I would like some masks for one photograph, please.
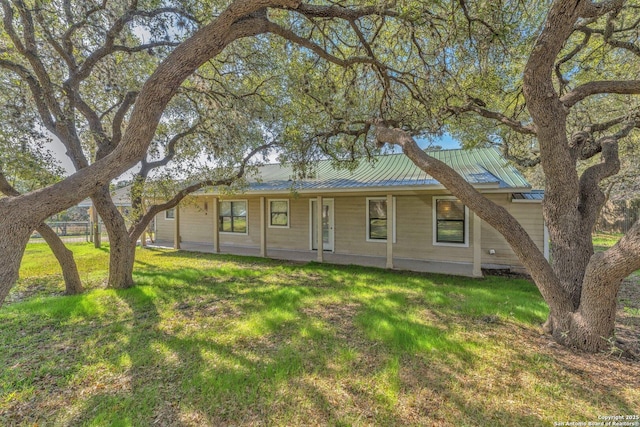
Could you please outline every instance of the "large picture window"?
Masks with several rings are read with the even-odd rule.
[[[367,206],[367,241],[373,241],[386,242],[387,238],[387,224],[389,216],[388,214],[387,199],[385,198],[366,198]],[[395,243],[395,220],[393,224],[394,233],[393,239]],[[394,199],[394,213],[395,211],[395,197]]]
[[[219,226],[219,232],[238,233],[246,234],[248,230],[247,221],[247,201],[220,201]]]
[[[465,205],[457,199],[445,198],[434,198],[434,244],[468,245],[468,211]]]
[[[269,212],[270,216],[269,225],[271,227],[280,227],[285,228],[289,227],[289,200],[269,200]]]

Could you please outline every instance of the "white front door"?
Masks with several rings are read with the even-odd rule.
[[[322,234],[323,250],[328,251],[334,251],[334,218],[333,199],[323,199],[322,220]],[[317,201],[312,199],[310,204],[311,218],[310,224],[311,230],[310,229],[311,242],[311,249],[315,251],[318,247],[317,242],[318,242],[317,233]]]

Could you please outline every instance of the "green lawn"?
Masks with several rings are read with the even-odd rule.
[[[90,425],[94,426],[201,425],[549,425],[562,421],[598,421],[598,416],[640,414],[640,370],[637,364],[602,355],[578,356],[552,345],[538,330],[548,311],[535,287],[528,281],[491,277],[479,280],[317,264],[302,265],[260,259],[147,249],[138,251],[135,278],[138,286],[128,290],[104,290],[108,253],[86,244],[71,245],[89,291],[82,296],[59,296],[63,288],[55,261],[44,244],[29,245],[18,284],[0,311],[0,425]]]
[[[596,251],[603,251],[609,248],[614,245],[619,241],[623,234],[613,233],[614,234],[608,233],[595,233],[592,237],[593,244]]]

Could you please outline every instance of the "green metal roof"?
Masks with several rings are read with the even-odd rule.
[[[313,178],[296,179],[291,165],[269,164],[259,167],[257,176],[250,179],[248,191],[264,192],[290,190],[296,191],[365,189],[393,187],[409,189],[413,187],[440,186],[439,182],[413,164],[410,159],[403,154],[378,155],[373,164],[362,159],[354,170],[335,169],[330,160],[319,161],[313,169]],[[527,189],[531,186],[520,173],[502,157],[498,150],[494,148],[465,149],[427,151],[428,154],[446,163],[473,185],[479,185],[507,189]]]

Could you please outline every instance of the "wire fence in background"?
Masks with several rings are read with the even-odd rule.
[[[602,210],[600,217],[596,225],[596,231],[608,233],[626,233],[640,218],[640,208],[637,204],[629,205],[621,203],[608,203]]]
[[[92,241],[91,224],[89,221],[48,221],[46,222],[61,239],[64,243],[75,243],[88,242]],[[34,243],[44,242],[44,240],[40,234],[34,231],[29,242]],[[100,236],[101,241],[108,241],[108,236],[101,224],[99,224]]]

